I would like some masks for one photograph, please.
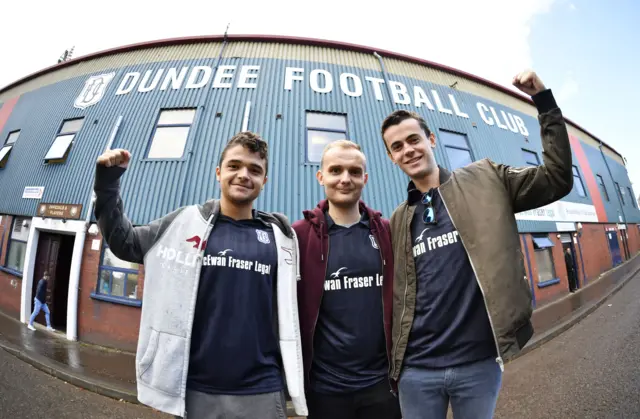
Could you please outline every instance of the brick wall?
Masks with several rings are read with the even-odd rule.
[[[94,236],[87,235],[84,250],[80,282],[78,320],[78,338],[83,341],[109,347],[135,352],[138,338],[141,308],[97,300],[91,298],[91,293],[95,291],[97,284],[101,250],[91,250],[92,240],[102,240],[101,235]],[[141,272],[138,293],[141,299],[143,284],[143,272]]]
[[[589,224],[583,223],[583,228],[581,236],[579,237],[580,249],[576,249],[582,252],[582,258],[584,265],[584,270],[586,274],[586,284],[598,278],[598,276],[612,267],[612,260],[608,244],[605,227],[615,227],[615,224],[611,225],[597,224]],[[579,279],[583,285],[584,277],[581,272]],[[581,264],[580,269],[583,269]]]
[[[19,318],[20,314],[22,279],[4,271],[0,271],[0,310],[9,315]],[[0,224],[0,239],[4,238],[0,244],[0,266],[4,267],[7,255],[7,250],[13,217],[2,214],[2,221]]]

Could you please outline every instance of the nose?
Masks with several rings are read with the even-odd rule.
[[[244,167],[237,171],[237,177],[243,179],[248,179],[249,177],[249,173],[248,168]]]
[[[351,179],[351,177],[348,171],[345,170],[341,175],[340,178],[340,182],[343,183],[350,183]]]

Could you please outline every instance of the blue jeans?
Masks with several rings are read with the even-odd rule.
[[[42,309],[45,313],[45,317],[47,325],[47,327],[51,327],[50,318],[50,312],[46,303],[44,303],[40,302],[36,297],[34,300],[34,310],[31,316],[29,321],[29,325],[32,325],[36,317]]]
[[[400,402],[403,419],[445,419],[450,402],[455,419],[492,419],[502,381],[502,373],[499,365],[494,358],[490,359],[455,367],[438,369],[406,368],[401,373],[398,385]]]

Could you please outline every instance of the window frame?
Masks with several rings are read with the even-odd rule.
[[[8,147],[9,148],[4,157],[0,157],[0,169],[3,169],[6,165],[12,151],[20,136],[21,130],[17,129],[9,132],[3,144],[0,148],[0,151]],[[18,136],[14,141],[10,143],[9,142],[10,137],[17,132]]]
[[[601,175],[597,174],[596,173],[596,178],[598,182],[598,186],[600,187],[600,192],[604,194],[604,198],[605,197],[607,202],[610,202],[610,198],[608,192],[604,183],[604,180]]]
[[[628,186],[627,189],[629,193],[630,198],[630,202],[631,202],[633,208],[637,208],[636,201],[632,190],[630,186]]]
[[[340,134],[344,133],[345,137],[344,139],[349,140],[349,123],[348,114],[346,113],[323,111],[311,110],[307,109],[304,113],[305,140],[304,155],[304,163],[307,165],[320,165],[320,161],[315,162],[309,159],[309,130],[335,133]],[[307,124],[307,115],[310,114],[320,114],[340,116],[344,117],[345,126],[344,130],[315,126],[311,126]]]
[[[533,151],[528,149],[523,148],[521,149],[523,158],[525,154],[529,154],[535,156],[536,161],[536,165],[532,165],[527,159],[524,159],[524,160],[526,167],[535,167],[540,166],[540,161],[539,157],[537,153]]]
[[[195,126],[198,114],[198,107],[176,107],[174,108],[160,108],[156,116],[152,130],[148,141],[145,150],[143,161],[153,162],[162,161],[186,161],[186,152],[191,142],[191,138],[193,137],[192,128]],[[183,128],[188,127],[187,137],[186,137],[182,156],[177,158],[171,157],[161,157],[157,158],[148,156],[151,149],[158,128]],[[194,111],[192,123],[188,124],[159,124],[163,111],[185,111],[190,110]]]
[[[572,174],[574,182],[574,189],[577,195],[582,198],[586,198],[588,197],[588,193],[582,180],[582,177],[580,173],[579,169],[576,165],[572,165]],[[576,186],[576,177],[580,182],[580,184],[584,193],[585,194],[580,194],[580,193]],[[573,171],[575,168],[575,172]]]
[[[108,244],[103,239],[102,244],[95,289],[91,294],[91,298],[104,301],[137,307],[141,307],[142,301],[137,294],[135,299],[122,296],[116,296],[112,295],[113,283],[113,272],[119,272],[125,274],[124,282],[126,291],[126,285],[128,282],[128,274],[138,275],[138,283],[135,285],[139,286],[140,264],[138,264],[138,269],[133,269],[121,268],[105,265],[104,262],[105,251],[109,248]],[[102,292],[100,288],[101,271],[110,271],[109,284],[109,293],[107,294]]]
[[[465,151],[469,154],[471,162],[472,163],[476,161],[475,157],[471,148],[467,134],[455,131],[440,128],[438,131],[439,133],[446,132],[446,133],[460,136],[464,137],[466,148],[461,147],[456,145],[447,145],[441,135],[439,139],[444,149],[445,158],[447,159],[448,166],[452,171],[457,169],[452,167],[451,160],[447,151],[448,148],[454,149],[460,151]]]
[[[78,135],[84,126],[84,122],[86,118],[82,116],[64,119],[63,119],[58,129],[53,141],[51,142],[43,160],[43,164],[47,165],[52,164],[61,164],[65,163],[68,159],[74,144],[76,141]],[[47,159],[46,156],[51,150],[53,146],[60,137],[69,135],[74,135],[61,158],[51,158]],[[82,124],[77,131],[63,131],[63,128],[66,123],[71,121],[75,121],[78,120],[83,120]]]
[[[8,267],[8,261],[11,249],[12,243],[15,242],[24,243],[25,247],[26,248],[28,241],[28,234],[27,236],[27,240],[25,241],[17,239],[13,239],[12,236],[15,226],[16,220],[26,220],[30,221],[32,219],[30,217],[20,216],[13,216],[10,228],[8,232],[7,245],[4,263],[2,266],[2,270],[20,278],[22,278],[24,271],[21,271]],[[26,255],[26,249],[25,250],[25,257]],[[2,244],[0,242],[0,247]]]
[[[532,239],[534,251],[534,259],[536,263],[537,277],[536,286],[539,288],[543,288],[549,286],[554,285],[560,282],[557,272],[554,259],[553,251],[555,247],[555,243],[551,240],[547,234],[542,235],[531,235]],[[538,255],[544,252],[548,252],[549,257],[551,264],[552,271],[551,276],[553,278],[541,282],[540,273],[540,266],[537,255]],[[551,245],[540,247],[536,246],[536,238],[542,239],[546,239]]]

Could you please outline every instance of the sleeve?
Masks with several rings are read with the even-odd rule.
[[[114,255],[121,259],[137,263],[143,263],[144,256],[157,240],[163,232],[183,209],[183,207],[147,225],[134,227],[124,213],[124,206],[119,192],[120,188],[119,181],[126,169],[115,167],[108,168],[97,164],[94,188],[96,194],[95,215],[100,229],[104,238]]]
[[[558,200],[567,195],[573,187],[572,156],[568,133],[562,113],[558,107],[551,91],[547,89],[531,97],[538,110],[543,150],[542,154],[543,164],[539,166],[520,168],[494,163],[494,168],[502,180],[511,198],[513,208],[516,213],[540,207]]]

